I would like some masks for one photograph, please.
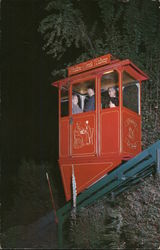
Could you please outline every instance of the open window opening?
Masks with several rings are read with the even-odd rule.
[[[104,109],[109,108],[113,108],[119,106],[119,81],[118,72],[114,70],[112,70],[104,73],[101,78],[101,108]]]
[[[64,117],[69,115],[69,94],[68,87],[66,86],[62,86],[61,89],[61,117]]]
[[[123,73],[123,88],[122,86],[123,92],[123,106],[139,114],[140,114],[140,85],[138,81],[132,76],[127,72],[125,70]]]
[[[77,114],[85,112],[94,111],[95,109],[95,79],[90,79],[92,80],[88,80],[73,84],[72,87],[72,114]]]

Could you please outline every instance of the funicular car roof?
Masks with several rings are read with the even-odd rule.
[[[115,70],[121,67],[127,66],[131,68],[134,73],[137,79],[138,79],[141,81],[147,80],[149,77],[133,63],[128,59],[122,60],[116,59],[118,60],[114,60],[109,64],[107,64],[103,66],[91,69],[87,71],[82,72],[77,74],[72,75],[65,78],[52,83],[53,86],[58,87],[66,85],[74,83],[77,81],[78,81],[83,78],[87,78],[103,73],[104,71]]]

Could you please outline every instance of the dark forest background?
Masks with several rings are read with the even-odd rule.
[[[110,52],[116,58],[124,59],[128,58],[147,74],[151,78],[142,85],[142,146],[145,148],[160,138],[160,0],[154,0],[75,0],[1,0],[1,6],[1,81],[1,123],[2,127],[1,140],[2,144],[1,151],[1,158],[2,194],[4,217],[4,229],[16,224],[28,223],[50,209],[48,189],[44,179],[46,168],[50,171],[54,177],[60,179],[57,163],[58,155],[58,97],[57,90],[51,86],[51,82],[67,76],[66,67]],[[20,207],[27,199],[33,206],[25,213],[26,221]],[[39,204],[39,200],[45,200],[46,210]],[[32,200],[37,200],[37,204],[33,205]],[[41,190],[44,184],[47,190]],[[33,207],[36,211],[33,217]],[[14,210],[14,219],[11,210]],[[27,191],[28,186],[32,187]]]
[[[110,53],[117,58],[123,59],[128,58],[149,75],[150,79],[143,87],[142,98],[142,111],[146,112],[144,115],[145,122],[142,127],[153,127],[147,133],[154,131],[158,121],[160,81],[159,83],[160,61],[160,5],[159,1],[148,0],[146,1],[131,0],[126,1],[110,0],[69,1],[65,0],[54,1],[34,0],[6,0],[1,2],[1,9],[2,51],[1,55],[2,61],[2,85],[1,92],[2,106],[1,113],[3,129],[2,137],[3,141],[2,154],[6,160],[11,159],[12,163],[16,160],[25,157],[33,158],[39,160],[51,159],[57,152],[57,131],[58,127],[57,120],[57,90],[50,86],[52,82],[67,75],[66,67],[70,65],[79,62],[105,54]],[[151,124],[152,116],[155,124]],[[147,142],[150,143],[150,137]]]

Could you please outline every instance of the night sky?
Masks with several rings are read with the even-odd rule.
[[[58,95],[57,90],[50,85],[52,81],[50,72],[53,70],[54,66],[52,59],[45,55],[42,49],[43,41],[40,33],[37,32],[38,27],[41,20],[44,16],[44,12],[45,0],[2,0],[2,73],[2,120],[3,132],[2,139],[3,143],[2,152],[2,161],[5,165],[5,173],[9,170],[14,172],[18,162],[24,158],[39,161],[52,161],[58,158]]]

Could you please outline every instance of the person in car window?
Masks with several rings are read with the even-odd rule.
[[[111,87],[108,89],[109,99],[110,97],[109,102],[109,106],[110,108],[114,107],[119,106],[119,101],[117,95],[117,91],[115,87]]]
[[[79,107],[78,103],[78,99],[77,95],[72,95],[72,114],[82,113],[83,112],[81,108]]]
[[[84,108],[84,112],[92,111],[95,110],[95,96],[94,89],[92,88],[88,88],[88,90],[87,90],[89,98],[86,103]]]

